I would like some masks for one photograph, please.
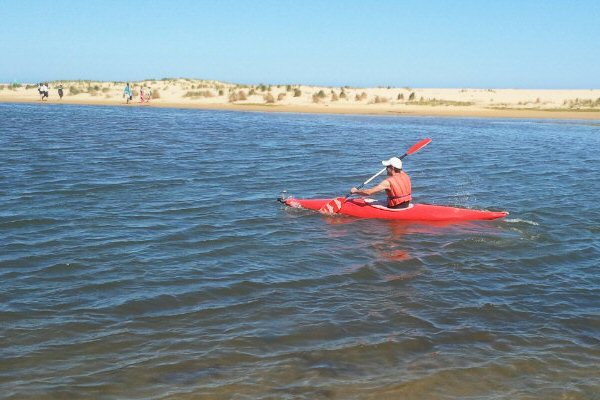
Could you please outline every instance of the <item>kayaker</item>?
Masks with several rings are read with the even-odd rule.
[[[402,170],[402,160],[396,157],[381,162],[386,167],[386,171],[388,178],[370,189],[359,190],[355,187],[351,188],[351,193],[363,196],[369,196],[385,190],[388,196],[387,203],[388,208],[398,209],[408,207],[411,199],[411,182],[409,176]]]

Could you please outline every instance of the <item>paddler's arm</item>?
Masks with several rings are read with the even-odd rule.
[[[380,192],[385,190],[390,189],[389,181],[385,180],[376,186],[370,189],[358,190],[358,189],[354,187],[350,190],[352,194],[357,194],[363,196],[369,196]]]

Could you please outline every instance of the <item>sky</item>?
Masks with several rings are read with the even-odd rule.
[[[89,80],[118,81],[183,77],[249,84],[301,84],[368,87],[372,86],[462,88],[513,88],[600,89],[600,0],[495,0],[395,0],[362,1],[312,0],[255,0],[170,1],[104,0],[70,1],[0,0],[0,82],[31,82],[80,79]]]

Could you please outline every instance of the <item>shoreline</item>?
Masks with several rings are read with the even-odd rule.
[[[180,78],[164,78],[160,80],[146,80],[128,83],[132,98],[128,105],[124,98],[125,82],[89,81],[54,81],[47,84],[48,96],[42,102],[37,84],[0,84],[0,103],[60,104],[137,107],[163,107],[189,109],[316,114],[408,116],[543,119],[600,120],[600,89],[513,89],[374,87],[367,88],[296,85],[246,85],[207,80]],[[61,100],[58,95],[62,87],[64,95]]]
[[[230,111],[314,114],[393,116],[404,117],[442,117],[457,118],[472,117],[476,118],[543,119],[600,120],[600,111],[547,110],[517,109],[501,109],[470,107],[455,107],[415,106],[403,108],[381,107],[374,108],[367,105],[355,105],[357,106],[320,104],[314,105],[268,104],[195,103],[183,102],[152,102],[146,103],[132,102],[128,104],[124,102],[104,101],[77,99],[50,100],[46,101],[18,98],[8,98],[0,95],[0,103],[4,104],[15,103],[23,104],[76,105],[134,107],[169,108]]]

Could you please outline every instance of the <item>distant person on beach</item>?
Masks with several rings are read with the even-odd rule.
[[[123,91],[123,95],[127,98],[126,99],[127,104],[129,104],[129,101],[132,100],[132,94],[131,89],[129,83],[127,83]]]
[[[48,99],[49,94],[48,91],[49,91],[48,87],[46,83],[43,83],[41,87],[41,100],[44,101],[44,99]]]
[[[385,190],[388,196],[387,203],[387,208],[406,208],[409,206],[411,198],[411,182],[409,176],[402,170],[402,161],[396,157],[381,162],[386,168],[386,172],[389,177],[376,186],[370,189],[359,190],[354,187],[351,189],[351,193],[364,196],[368,196]]]
[[[140,102],[143,103],[144,103],[145,97],[144,87],[142,86],[140,86]]]
[[[151,88],[147,88],[146,95],[146,102],[149,103],[152,97],[152,90]]]
[[[60,85],[58,87],[58,94],[61,101],[62,99],[64,94],[63,89],[63,87],[64,86]]]
[[[38,92],[41,100],[42,98],[42,83],[39,83],[38,86]]]

